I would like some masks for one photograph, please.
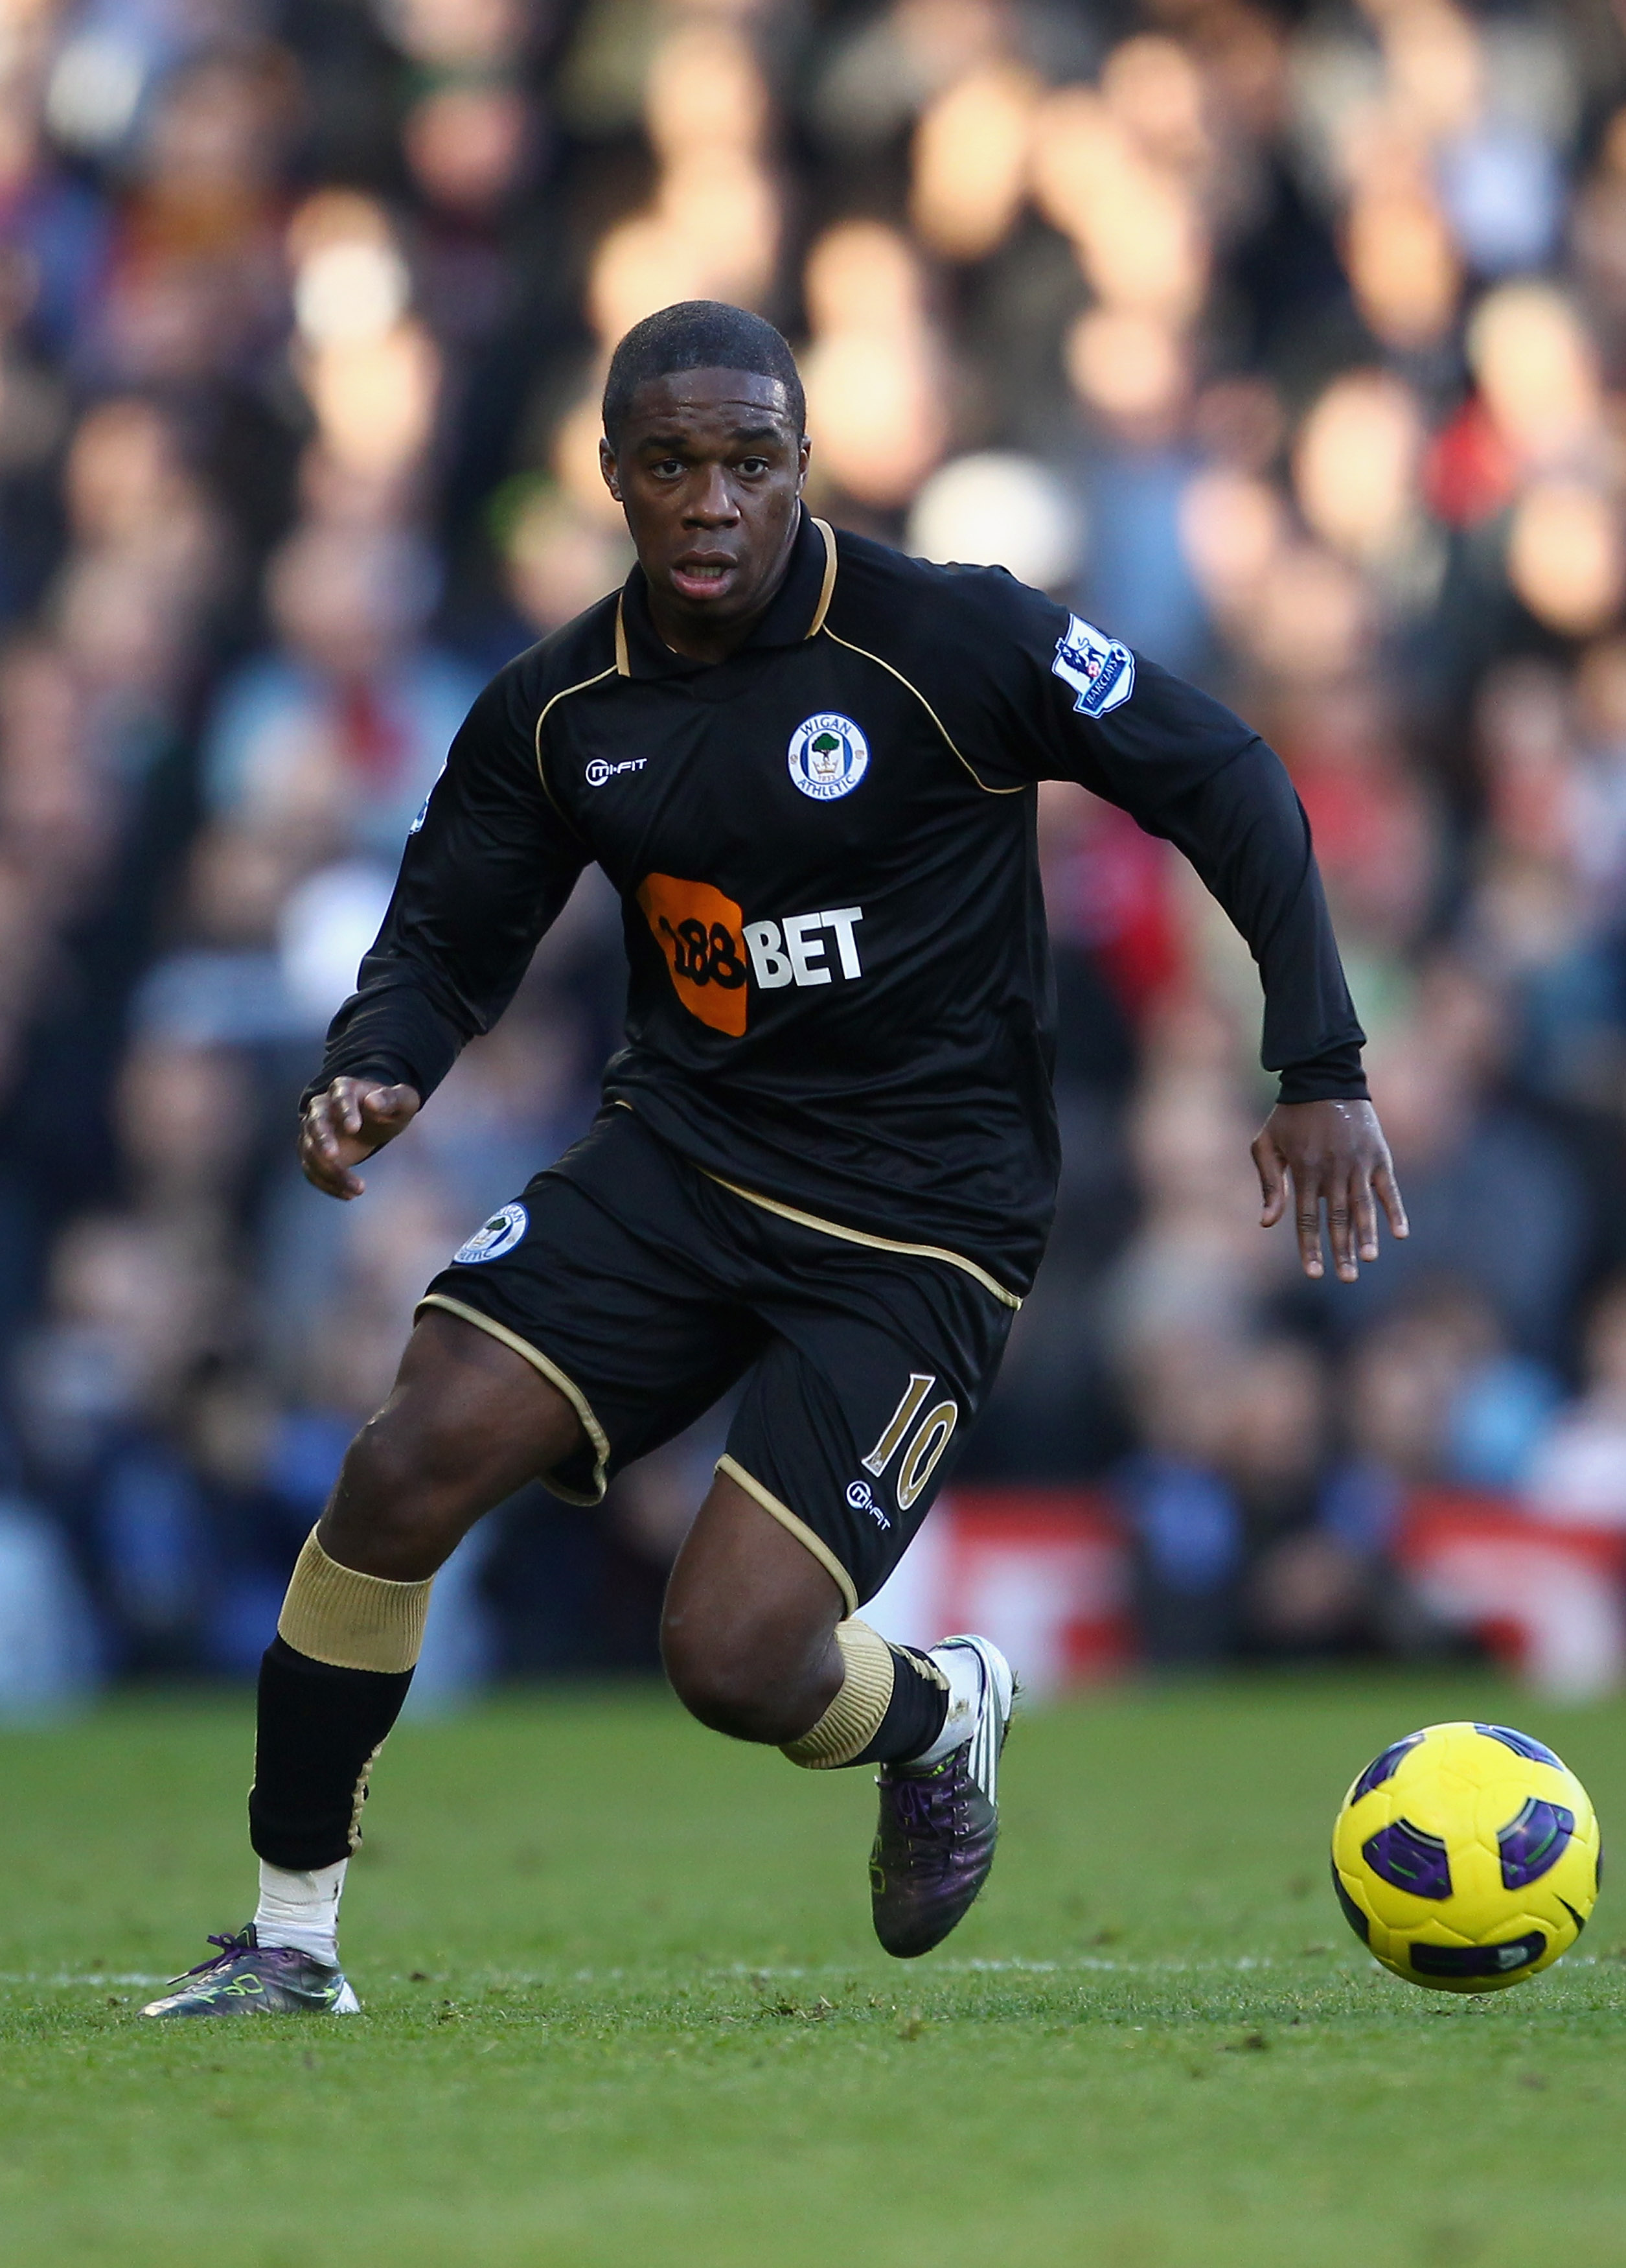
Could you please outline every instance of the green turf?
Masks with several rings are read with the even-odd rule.
[[[1479,2001],[1420,1993],[1378,1972],[1343,1928],[1326,1882],[1326,1830],[1345,1782],[1372,1751],[1418,1721],[1494,1712],[1556,1742],[1610,1820],[1626,1814],[1626,1708],[1567,1712],[1464,1683],[1195,1686],[1085,1701],[1023,1721],[1007,1754],[1004,1848],[989,1894],[941,1955],[893,1964],[869,1939],[864,1865],[873,1796],[864,1773],[815,1776],[703,1734],[656,1693],[525,1698],[446,1726],[403,1727],[390,1744],[346,1904],[346,1948],[367,2013],[348,2021],[141,2025],[143,1982],[202,1954],[202,1932],[239,1923],[250,1901],[239,1835],[248,1725],[241,1705],[129,1704],[72,1728],[0,1735],[0,2240],[6,2260],[143,2268],[953,2268],[985,2261],[1003,2268],[1389,2268],[1389,2264],[1618,2264],[1626,2254],[1626,1966],[1606,1900],[1580,1953],[1533,1984]]]

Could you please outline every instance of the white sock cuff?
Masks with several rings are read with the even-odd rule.
[[[949,1691],[948,1705],[942,1728],[934,1742],[917,1757],[907,1760],[910,1769],[930,1767],[942,1761],[971,1737],[983,1690],[983,1667],[975,1648],[955,1645],[931,1649],[927,1655],[945,1677]]]
[[[320,1869],[303,1871],[282,1869],[262,1859],[259,1862],[260,1892],[254,1923],[258,1940],[264,1945],[295,1948],[337,1966],[337,1918],[349,1859],[342,1859]]]

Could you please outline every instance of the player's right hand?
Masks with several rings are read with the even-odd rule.
[[[399,1135],[422,1106],[419,1093],[408,1085],[386,1086],[364,1079],[339,1076],[308,1102],[299,1125],[298,1152],[303,1173],[314,1187],[334,1197],[346,1201],[362,1194],[366,1184],[351,1168]]]

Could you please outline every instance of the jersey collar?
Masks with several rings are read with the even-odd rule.
[[[835,534],[827,523],[812,517],[804,506],[785,577],[762,618],[730,660],[758,649],[793,646],[816,635],[823,625],[834,589],[837,565]],[[695,677],[727,665],[701,662],[672,652],[656,632],[649,609],[646,582],[642,568],[635,564],[618,599],[615,626],[616,669],[619,675],[637,679]]]

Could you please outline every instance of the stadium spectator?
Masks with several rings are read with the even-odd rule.
[[[1586,1336],[1586,1381],[1584,1395],[1560,1414],[1533,1456],[1525,1485],[1525,1499],[1531,1513],[1541,1519],[1612,1528],[1626,1528],[1626,1284],[1617,1279],[1606,1285],[1592,1309]]]
[[[245,666],[224,688],[207,733],[203,754],[205,797],[212,812],[268,832],[291,836],[308,845],[311,858],[370,853],[392,870],[400,843],[441,766],[447,744],[479,687],[473,671],[420,640],[436,596],[435,566],[422,544],[403,534],[317,523],[304,526],[289,537],[270,563],[267,604],[283,650]]]
[[[1146,1569],[1180,1503],[1223,1505],[1228,1568],[1201,1642],[1148,1616],[1155,1650],[1400,1642],[1373,1569],[1416,1488],[1495,1490],[1548,1517],[1613,1521],[1626,1501],[1615,1281],[1626,1263],[1626,552],[1615,439],[1626,379],[1626,36],[1605,18],[1430,12],[1449,71],[1421,76],[1407,11],[1267,14],[1223,0],[1097,17],[1054,4],[579,5],[51,5],[11,11],[0,52],[0,1345],[25,1490],[70,1545],[114,1667],[245,1664],[284,1550],[445,1250],[583,1123],[619,1014],[615,917],[589,880],[503,1023],[379,1171],[373,1228],[332,1219],[293,1177],[288,1116],[465,704],[489,670],[622,578],[629,556],[597,476],[594,405],[607,342],[658,303],[711,291],[762,307],[805,348],[821,510],[939,558],[999,558],[1225,696],[1281,747],[1311,817],[1414,1230],[1350,1295],[1293,1290],[1239,1160],[1261,1109],[1250,971],[1176,858],[1083,792],[1046,791],[1041,845],[1057,962],[1064,1174],[1056,1236],[964,1470],[975,1481],[1124,1480]],[[561,1662],[545,1571],[592,1601],[573,1661],[641,1658],[615,1597],[646,1599],[671,1521],[645,1506],[590,1568],[563,1527],[515,1513],[483,1578],[497,1600],[526,1517],[541,1539],[491,1644],[512,1665]],[[1205,1433],[1211,1363],[1256,1419],[1256,1442]],[[1297,1491],[1272,1591],[1260,1459]],[[344,1320],[349,1352],[303,1327],[302,1271]],[[165,1591],[181,1537],[202,1571]],[[1585,1352],[1585,1394],[1554,1416]]]

